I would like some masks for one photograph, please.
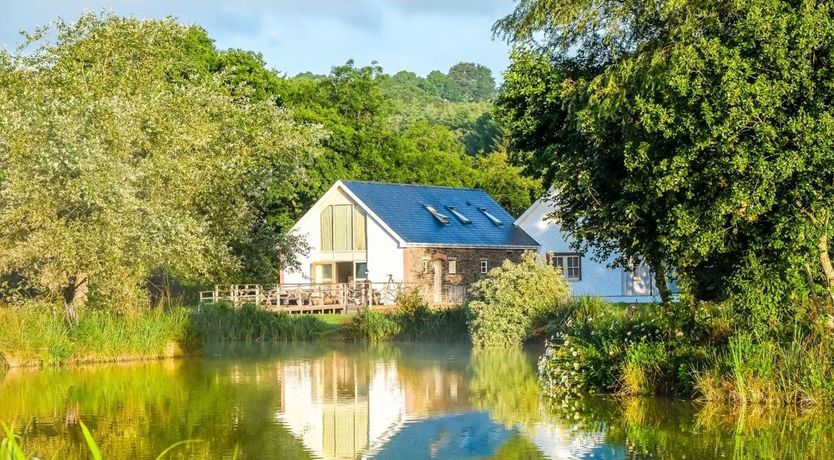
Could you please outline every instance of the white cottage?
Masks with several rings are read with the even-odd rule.
[[[300,260],[301,271],[288,271],[282,274],[282,285],[337,286],[349,290],[359,282],[373,285],[374,296],[387,297],[388,287],[391,283],[420,287],[428,301],[435,303],[461,303],[464,299],[466,286],[484,277],[490,269],[508,260],[519,261],[524,251],[537,251],[539,244],[514,223],[514,218],[483,190],[445,187],[353,181],[337,181],[293,227],[293,231],[305,237],[312,250]],[[384,299],[374,298],[382,303],[389,303]]]
[[[516,224],[540,244],[539,253],[541,260],[561,268],[571,287],[571,291],[574,296],[597,296],[613,302],[653,302],[661,300],[653,280],[653,274],[646,265],[641,265],[632,271],[621,269],[609,268],[613,258],[600,263],[586,254],[580,254],[571,248],[571,240],[561,230],[558,224],[547,218],[556,208],[545,196],[539,199],[517,219]]]

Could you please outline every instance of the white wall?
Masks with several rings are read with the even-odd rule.
[[[614,257],[603,262],[596,262],[590,254],[584,254],[581,261],[582,276],[580,281],[569,281],[572,296],[599,296],[614,302],[647,302],[659,300],[656,296],[651,296],[652,288],[650,273],[642,267],[634,274],[624,270],[608,268]],[[555,210],[550,202],[540,200],[535,202],[515,223],[524,230],[535,240],[541,244],[539,254],[542,260],[546,260],[546,254],[550,252],[570,253],[575,251],[570,247],[570,242],[561,231],[558,224],[545,218]]]
[[[404,279],[404,249],[399,245],[398,241],[394,238],[373,219],[370,216],[367,220],[367,239],[368,279],[373,282],[383,282],[388,281],[390,274],[395,282],[402,282]]]
[[[358,204],[346,193],[337,184],[320,199],[294,226],[293,230],[305,237],[310,247],[309,254],[299,257],[301,272],[285,270],[284,275],[284,284],[312,283],[312,264],[316,262],[338,260],[366,260],[368,264],[368,279],[372,282],[387,282],[390,274],[395,281],[402,281],[404,269],[404,250],[400,246],[398,240],[384,229],[372,216],[367,215],[366,224],[367,251],[355,251],[347,253],[321,253],[320,248],[320,216],[322,209],[326,206],[334,204]]]

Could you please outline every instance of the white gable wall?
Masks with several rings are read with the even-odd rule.
[[[581,260],[581,280],[569,282],[573,296],[598,296],[614,302],[649,302],[658,300],[658,296],[652,296],[652,286],[650,273],[642,266],[634,273],[619,269],[608,268],[614,257],[604,262],[596,262],[590,254],[584,254]],[[524,230],[534,239],[541,244],[539,254],[542,261],[546,260],[547,253],[571,253],[575,252],[570,245],[570,241],[555,222],[548,220],[547,216],[555,210],[552,203],[539,198],[515,223]]]
[[[368,261],[368,279],[372,282],[386,282],[392,276],[395,281],[402,281],[404,268],[403,251],[398,240],[385,229],[366,209],[363,204],[359,203],[337,182],[293,227],[294,231],[305,237],[310,247],[309,253],[299,258],[301,271],[285,271],[283,278],[285,284],[312,283],[312,263],[334,260],[333,253],[322,253],[320,249],[321,233],[320,218],[321,212],[326,206],[340,204],[352,204],[357,205],[366,210],[366,251],[355,251],[348,253],[338,253],[336,259],[341,260]]]
[[[400,282],[404,281],[404,248],[384,229],[379,225],[375,219],[369,217],[367,221],[368,275],[368,279],[374,282],[385,282],[389,280],[389,276],[396,282]]]

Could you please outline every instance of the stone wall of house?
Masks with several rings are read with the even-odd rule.
[[[422,283],[428,288],[432,287],[434,278],[433,261],[439,260],[442,271],[442,280],[444,285],[470,285],[486,276],[481,273],[481,261],[486,259],[489,270],[500,265],[506,260],[519,262],[525,250],[460,248],[426,247],[412,247],[404,249],[404,282],[409,283]],[[453,258],[456,262],[456,274],[449,274],[449,262]],[[428,261],[428,269],[424,271],[424,261]]]

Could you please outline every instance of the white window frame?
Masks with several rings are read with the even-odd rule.
[[[549,264],[559,269],[566,280],[572,282],[582,281],[582,255],[579,253],[554,253],[552,252],[547,255]],[[570,261],[576,261],[576,266],[571,266]]]
[[[488,259],[480,259],[480,273],[483,274],[487,274],[489,270],[489,264]]]
[[[457,274],[457,259],[455,258],[449,258],[448,261],[448,274]]]
[[[431,273],[431,263],[430,258],[426,257],[422,257],[422,273],[425,274]]]

